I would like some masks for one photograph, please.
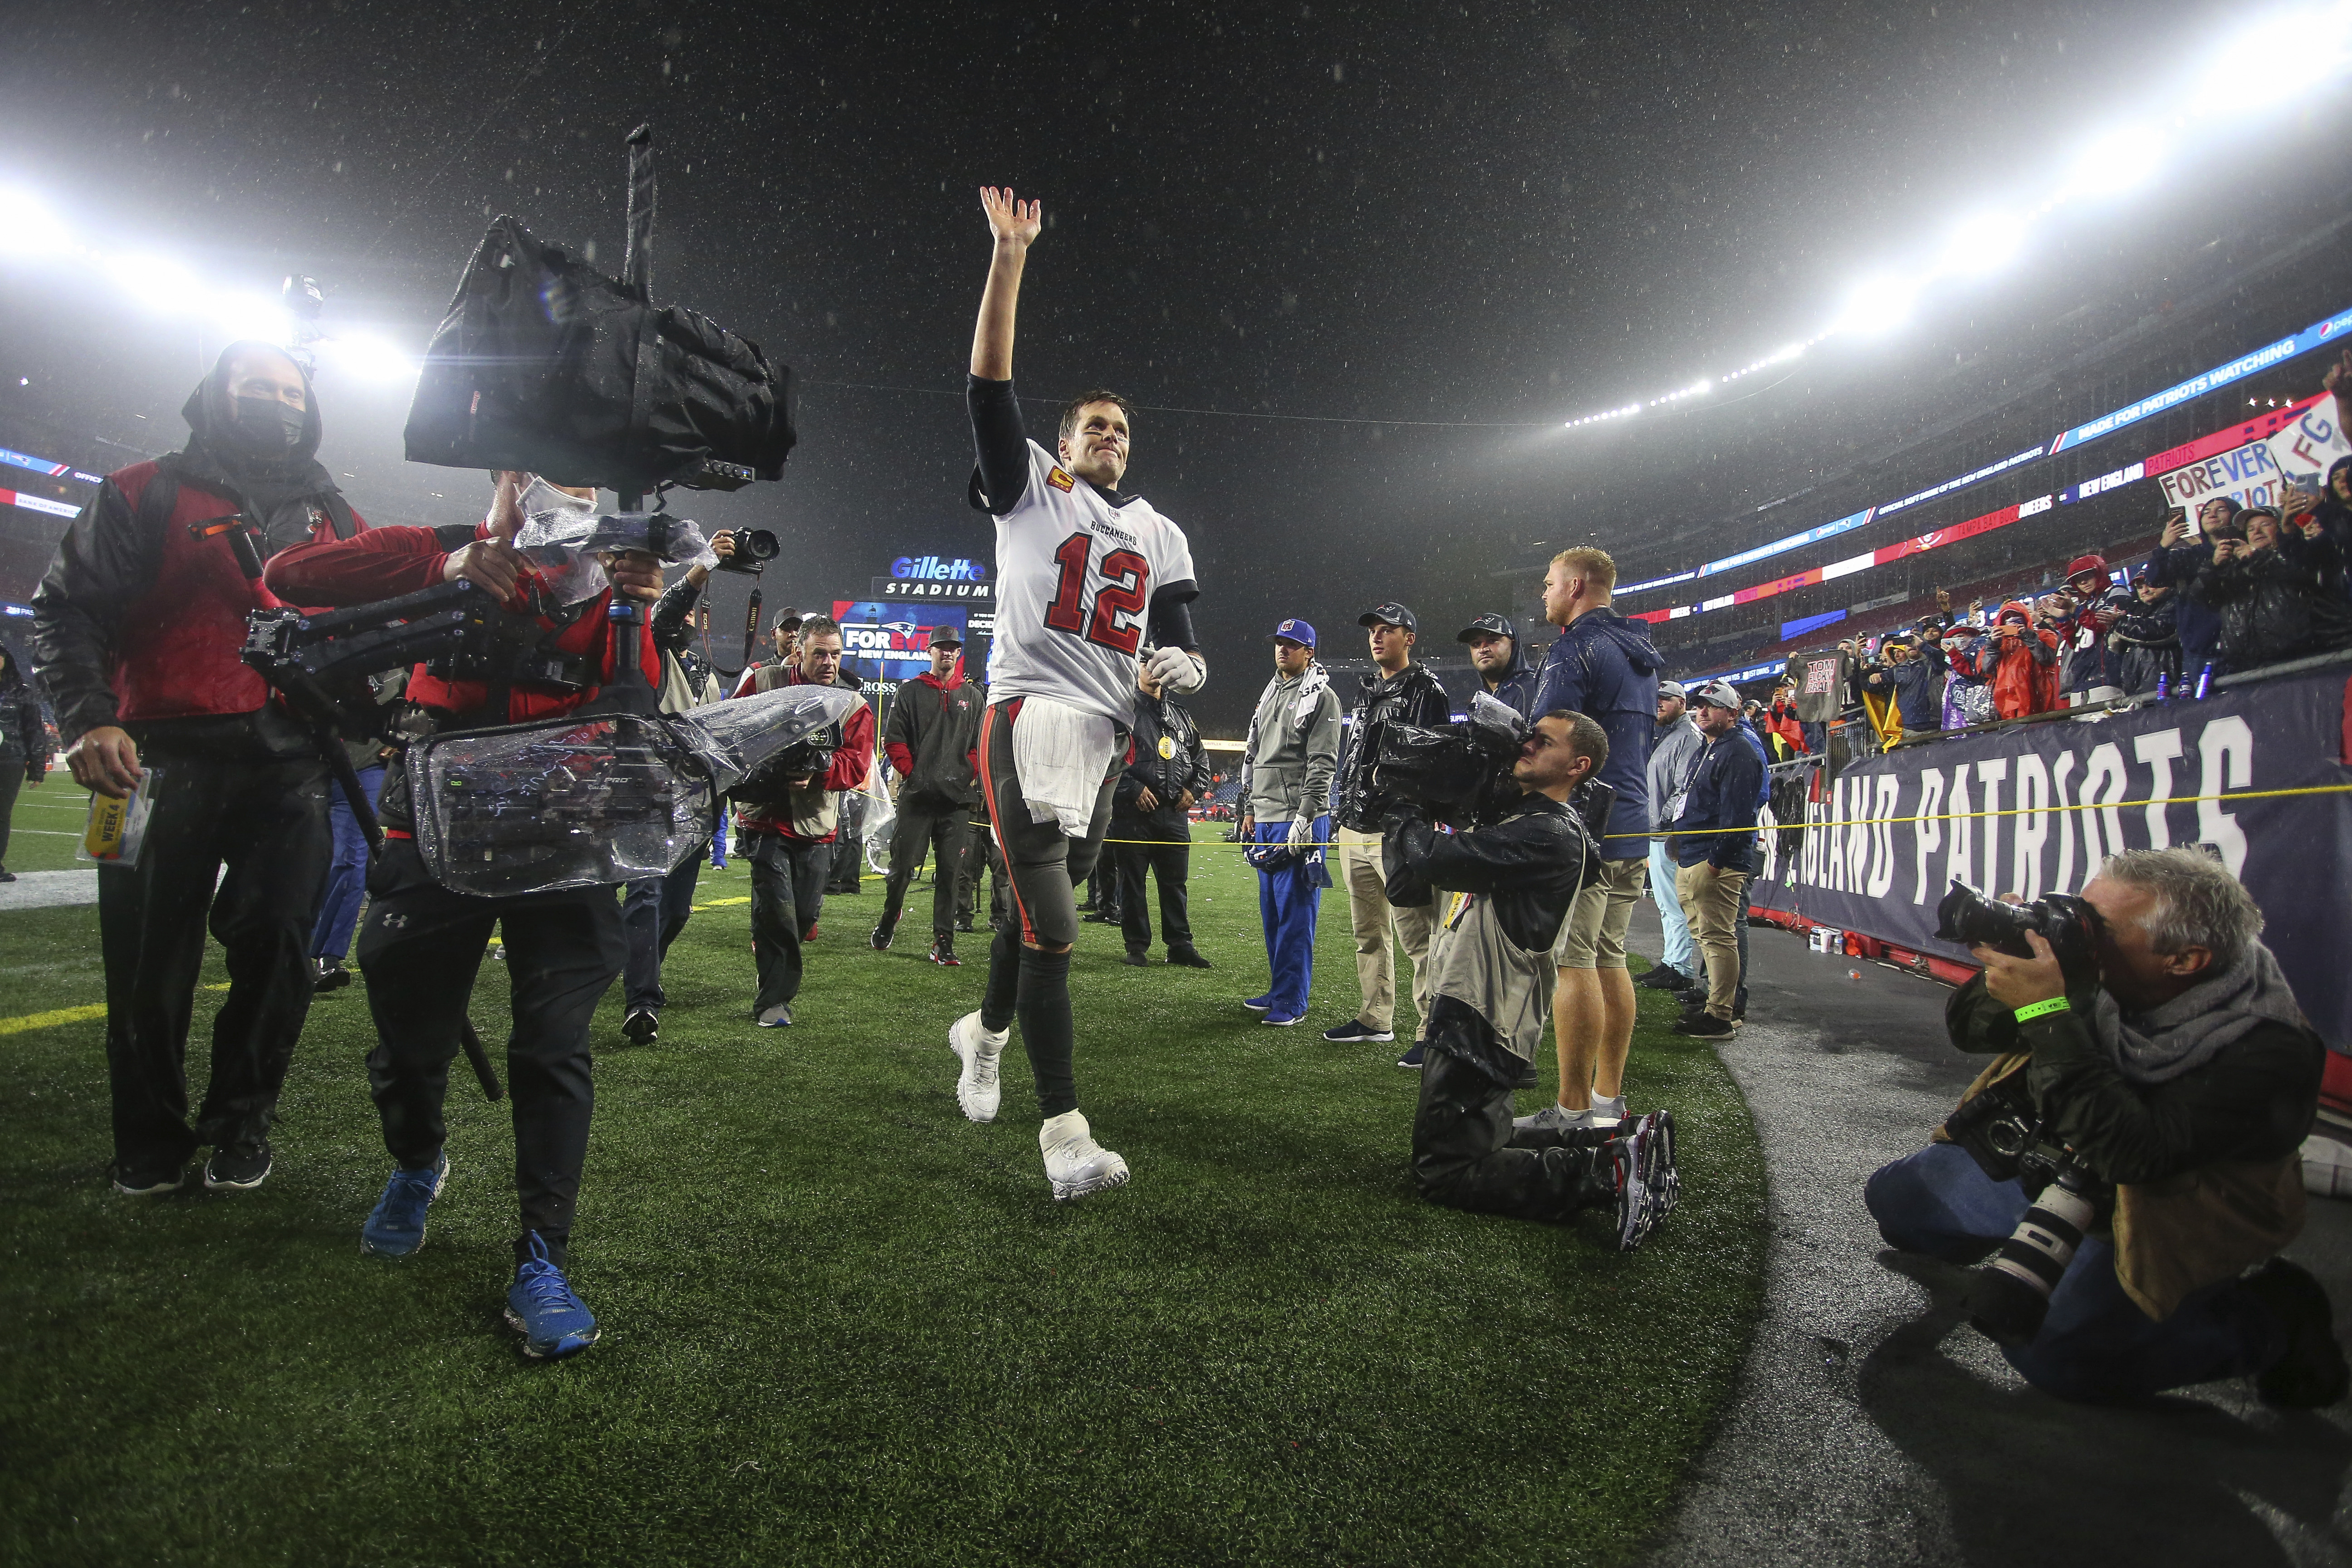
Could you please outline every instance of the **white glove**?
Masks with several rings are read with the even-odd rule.
[[[1314,837],[1313,820],[1302,816],[1290,823],[1287,837],[1287,845],[1294,848],[1305,847],[1311,844]]]
[[[1180,695],[1190,694],[1198,691],[1205,682],[1205,665],[1196,655],[1179,647],[1163,647],[1150,651],[1145,666],[1165,689]]]

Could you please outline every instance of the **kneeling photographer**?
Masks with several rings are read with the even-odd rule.
[[[2065,1399],[2113,1402],[2223,1377],[2252,1376],[2268,1401],[2313,1408],[2344,1397],[2347,1373],[2320,1284],[2276,1253],[2301,1231],[2305,1204],[2296,1151],[2314,1121],[2325,1051],[2261,936],[2263,915],[2225,868],[2196,851],[2135,850],[2109,858],[2077,899],[2056,896],[2025,908],[1990,902],[1957,885],[1939,910],[1947,938],[1967,942],[1983,967],[1947,1005],[1948,1035],[1962,1051],[1999,1053],[1928,1147],[1873,1174],[1864,1199],[1890,1246],[1965,1264],[1992,1256],[1971,1281],[1972,1317],[2031,1384]]]
[[[456,892],[433,879],[418,847],[407,755],[390,763],[378,807],[386,844],[368,879],[372,900],[357,948],[379,1043],[367,1059],[370,1086],[396,1167],[362,1231],[363,1253],[400,1258],[424,1244],[427,1209],[449,1174],[443,1107],[450,1065],[467,1028],[466,1007],[493,927],[500,929],[511,986],[512,1026],[506,1058],[514,1123],[520,1225],[507,1314],[533,1356],[562,1356],[593,1344],[599,1330],[564,1275],[593,1110],[590,1018],[625,962],[623,925],[612,886],[597,884],[495,898]],[[530,640],[511,642],[512,660],[487,679],[462,679],[420,664],[408,683],[407,741],[558,717],[593,701],[605,686],[658,668],[649,621],[614,618],[614,595],[652,602],[661,590],[661,565],[650,556],[625,553],[604,558],[608,585],[569,605],[542,592],[540,570],[513,542],[526,510],[593,509],[595,491],[556,487],[527,474],[499,472],[491,512],[480,527],[378,527],[342,542],[300,545],[271,558],[265,579],[273,593],[307,606],[365,605],[446,583],[472,582],[531,625]]]
[[[1412,1138],[1414,1175],[1424,1197],[1450,1206],[1549,1220],[1591,1206],[1613,1207],[1618,1248],[1636,1247],[1672,1205],[1671,1123],[1658,1112],[1614,1128],[1513,1131],[1512,1091],[1540,1045],[1554,982],[1551,950],[1579,889],[1599,873],[1594,824],[1605,822],[1612,793],[1592,780],[1609,753],[1606,732],[1589,716],[1556,710],[1538,718],[1508,765],[1511,788],[1480,788],[1491,804],[1466,830],[1441,834],[1429,818],[1446,807],[1387,763],[1391,743],[1446,733],[1423,731],[1381,737],[1381,769],[1397,795],[1384,811],[1382,848],[1387,898],[1401,908],[1428,908],[1443,894],[1428,952],[1431,998],[1424,1067]]]

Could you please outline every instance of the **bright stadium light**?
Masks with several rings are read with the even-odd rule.
[[[292,342],[290,315],[278,299],[257,293],[225,295],[215,300],[211,313],[214,326],[224,335],[234,340],[256,340],[282,344]]]
[[[1864,280],[1853,289],[1832,331],[1866,334],[1888,331],[1907,320],[1915,304],[1919,286],[1916,281],[1883,275]]]
[[[2076,161],[2063,187],[2060,199],[2084,196],[2106,197],[2126,194],[2148,183],[2161,164],[2167,148],[2161,132],[2152,125],[2137,124],[2114,129],[2093,142]]]
[[[387,340],[372,335],[363,334],[322,340],[317,346],[321,362],[327,367],[361,381],[391,384],[415,378],[419,370],[415,359]]]
[[[184,313],[202,308],[208,301],[205,293],[192,275],[177,264],[151,255],[114,258],[101,263],[103,271],[141,306],[161,313]]]
[[[2024,223],[2011,215],[1987,211],[1969,217],[1954,227],[1945,246],[1937,270],[1952,276],[1979,276],[1995,271],[2011,262],[2022,248],[2025,237]]]
[[[28,258],[63,255],[73,248],[72,236],[64,224],[43,204],[28,193],[12,188],[0,192],[0,253]]]

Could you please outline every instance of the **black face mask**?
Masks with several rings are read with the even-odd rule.
[[[235,436],[239,444],[257,456],[273,457],[291,451],[301,442],[307,421],[306,413],[276,398],[241,395],[231,399],[235,411]]]

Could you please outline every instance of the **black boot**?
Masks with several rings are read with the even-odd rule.
[[[2284,1354],[2256,1378],[2257,1392],[2269,1403],[2292,1408],[2316,1409],[2338,1403],[2352,1387],[2352,1373],[2333,1332],[2331,1306],[2323,1287],[2307,1271],[2282,1258],[2274,1258],[2243,1282],[2285,1328],[2289,1339]]]

